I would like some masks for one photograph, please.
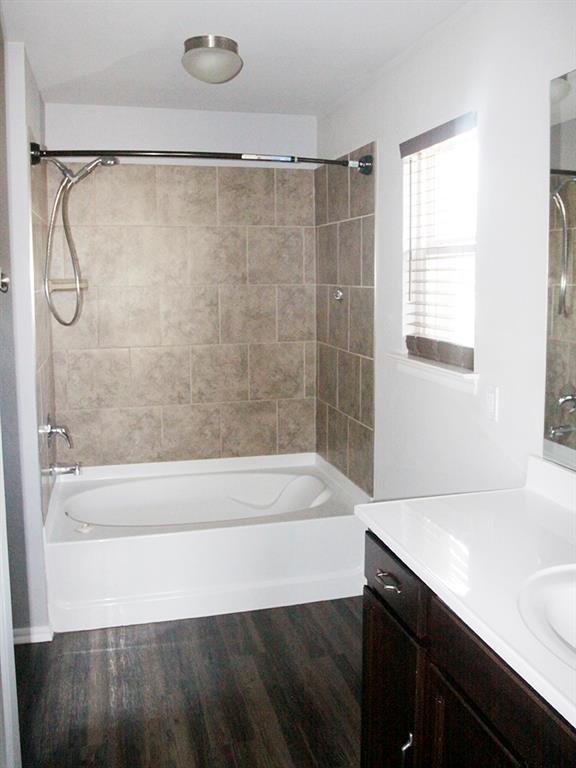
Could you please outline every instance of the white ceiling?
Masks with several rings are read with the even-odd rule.
[[[232,111],[320,114],[349,91],[364,85],[372,73],[410,46],[464,4],[461,0],[312,0],[209,1],[166,0],[0,0],[6,40],[24,42],[38,83],[46,102],[162,107]],[[207,33],[224,35],[237,39],[245,65],[240,75],[228,84],[207,85],[191,78],[180,64],[184,38]]]

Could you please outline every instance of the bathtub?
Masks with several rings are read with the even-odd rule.
[[[45,529],[45,539],[50,621],[55,633],[220,614],[352,596],[362,593],[363,526],[353,514],[353,505],[366,502],[369,497],[315,453],[294,455],[85,468],[79,476],[58,477],[52,494]]]

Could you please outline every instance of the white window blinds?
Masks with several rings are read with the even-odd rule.
[[[474,346],[476,224],[477,196],[477,134],[474,117],[472,128],[468,119],[464,124],[467,130],[408,154],[403,151],[404,215],[404,332],[406,337],[421,337],[470,348]],[[417,139],[401,147],[417,148]]]

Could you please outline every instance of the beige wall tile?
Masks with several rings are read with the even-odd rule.
[[[114,224],[146,225],[156,221],[156,200],[155,167],[135,164],[122,164],[107,168],[102,167],[98,168],[73,189],[70,195],[70,221],[72,225],[85,224],[91,225]],[[55,192],[54,182],[59,183],[61,176],[57,171],[57,175],[50,185],[49,199],[53,201]],[[80,164],[72,164],[72,168],[79,168]]]
[[[375,247],[374,238],[374,230],[375,226],[374,215],[362,218],[362,285],[369,286],[374,286],[374,251]]]
[[[81,315],[73,326],[63,326],[53,318],[51,319],[53,344],[55,349],[93,349],[98,347],[98,313],[97,288],[82,292],[82,304]],[[63,318],[68,320],[73,317],[76,305],[76,297],[74,292],[57,292],[52,294],[54,305]],[[43,295],[41,300],[46,303]]]
[[[345,415],[333,408],[328,407],[327,441],[328,447],[328,459],[334,466],[345,474],[348,474],[348,452],[347,448],[348,440],[348,426],[349,420]]]
[[[349,425],[349,478],[358,485],[370,495],[373,493],[373,432],[357,422],[350,420]]]
[[[101,419],[102,409],[84,410],[72,410],[58,409],[57,414],[57,424],[67,427],[72,443],[72,449],[68,449],[66,445],[62,440],[58,441],[57,455],[59,462],[68,463],[78,461],[84,466],[96,466],[105,463],[102,445],[102,437],[103,431]],[[124,436],[129,440],[131,436]]]
[[[60,408],[64,409],[67,408],[68,371],[67,356],[67,352],[63,351],[55,351],[52,358],[53,359],[54,373],[55,391],[56,411]]]
[[[131,405],[161,405],[190,403],[191,398],[190,375],[190,352],[188,347],[163,347],[159,348],[131,348],[130,353],[131,387],[129,401]]]
[[[191,350],[192,388],[192,402],[221,402],[241,400],[247,400],[249,396],[248,373],[248,345],[231,345],[225,344],[194,347]]]
[[[327,166],[321,165],[314,172],[315,211],[315,222],[317,226],[328,223],[327,213]]]
[[[369,427],[373,428],[374,424],[374,364],[373,360],[366,358],[361,358],[361,392],[360,415],[360,421]]]
[[[150,287],[112,287],[98,289],[98,343],[102,348],[141,346],[159,346],[161,342],[160,321],[160,294],[158,289]]]
[[[326,226],[322,226],[318,228],[318,234],[316,251],[317,255],[317,279],[319,284],[336,284],[337,280],[337,265],[338,247],[337,224],[331,224]]]
[[[275,343],[273,344],[256,344],[250,345],[249,354],[249,366],[250,398],[254,400],[261,400],[298,397],[304,397],[304,346],[300,343]]]
[[[278,453],[283,454],[315,451],[315,402],[313,398],[298,400],[278,400]]]
[[[101,437],[103,464],[117,464],[154,461],[158,459],[161,437],[161,408],[145,408],[135,407],[116,409],[103,409],[101,413],[102,439]]]
[[[314,284],[316,281],[316,232],[315,228],[310,227],[303,229],[304,237],[304,282],[308,284]]]
[[[334,288],[330,289],[328,297],[329,328],[328,333],[328,341],[331,345],[345,349],[348,349],[349,337],[349,318],[350,296],[351,289],[344,287],[339,287],[343,294],[340,300],[334,299]]]
[[[277,407],[275,402],[240,402],[221,405],[222,455],[226,457],[233,456],[268,455],[276,453],[277,449]]]
[[[305,393],[306,397],[314,397],[316,394],[316,378],[317,356],[317,347],[316,342],[307,342],[305,345],[305,369],[304,373],[305,377]]]
[[[276,189],[276,224],[283,225],[310,226],[314,224],[314,183],[313,170],[275,169]]]
[[[222,167],[218,169],[218,186],[219,224],[248,224],[257,225],[274,224],[275,219],[274,182],[274,170],[270,169],[226,168]]]
[[[37,406],[38,426],[43,425],[47,423],[47,417],[50,416],[53,424],[56,411],[55,394],[54,368],[51,356],[37,371]],[[50,461],[54,460],[55,455],[54,451],[48,450],[47,454]],[[39,442],[48,444],[47,438],[44,438]],[[51,441],[53,447],[55,441]]]
[[[374,309],[374,290],[371,288],[350,288],[350,331],[349,350],[369,357],[373,357]]]
[[[204,405],[180,406],[167,406],[162,408],[162,460],[182,460],[216,458],[220,456],[220,406]]]
[[[355,355],[339,350],[338,353],[338,394],[337,401],[339,409],[354,419],[358,419],[360,415],[360,362],[361,358]]]
[[[229,284],[246,283],[247,279],[247,256],[246,229],[242,227],[195,227],[188,229],[189,270],[191,284]]]
[[[336,407],[337,401],[337,350],[333,347],[323,344],[318,344],[318,396],[327,403]]]
[[[318,285],[316,292],[316,332],[318,341],[326,343],[328,342],[328,311],[330,290],[330,286]]]
[[[374,171],[371,175],[365,175],[356,170],[350,169],[350,214],[352,217],[365,215],[374,213],[375,207],[375,200],[374,196],[375,184],[375,175]],[[368,144],[350,154],[350,159],[357,160],[361,157],[368,154],[375,155],[375,144]]]
[[[130,352],[126,349],[119,349],[103,350],[71,350],[67,352],[67,408],[88,409],[110,407],[124,405],[130,402]]]
[[[42,364],[52,355],[52,338],[51,317],[44,295],[40,292],[35,292],[35,313],[36,349],[36,364],[38,368]]]
[[[289,283],[303,283],[304,250],[304,240],[302,228],[292,227],[255,227],[248,229],[248,279],[250,283],[268,284]]]
[[[75,226],[73,233],[80,263],[82,277],[88,281],[89,287],[134,286],[158,286],[160,277],[163,285],[181,285],[188,281],[188,258],[186,240],[186,229],[181,227],[129,226]],[[59,237],[59,254],[55,254],[53,278],[71,277],[68,254],[63,253],[62,237]]]
[[[33,253],[34,275],[34,291],[43,291],[43,280],[46,249],[47,231],[47,227],[44,221],[39,218],[36,214],[32,214],[32,237]]]
[[[348,168],[341,166],[331,166],[327,166],[328,202],[328,221],[333,222],[350,218],[349,201],[349,172]]]
[[[198,286],[178,288],[166,287],[160,290],[160,307],[162,342],[165,345],[198,344],[217,343],[219,338],[219,321],[218,288],[211,286]]]
[[[328,413],[328,406],[323,402],[317,399],[316,400],[316,450],[323,458],[328,459],[327,427]]]
[[[311,285],[287,286],[280,285],[277,290],[278,314],[278,341],[308,341],[315,338],[315,287]]]
[[[276,339],[276,290],[274,286],[257,286],[220,286],[220,297],[221,337],[222,343],[254,342],[268,342]]]
[[[344,285],[353,286],[361,284],[362,266],[362,223],[360,219],[352,219],[338,224],[338,283]]]
[[[158,211],[158,223],[170,225],[216,224],[217,196],[216,167],[158,165],[156,169],[156,184]]]
[[[47,197],[47,163],[41,163],[31,167],[31,199],[32,211],[44,222],[48,222]]]

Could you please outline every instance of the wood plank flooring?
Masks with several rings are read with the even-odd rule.
[[[360,759],[361,597],[291,607],[175,622],[58,635],[52,643],[20,646],[16,649],[18,685],[24,768],[285,768],[358,768]]]

